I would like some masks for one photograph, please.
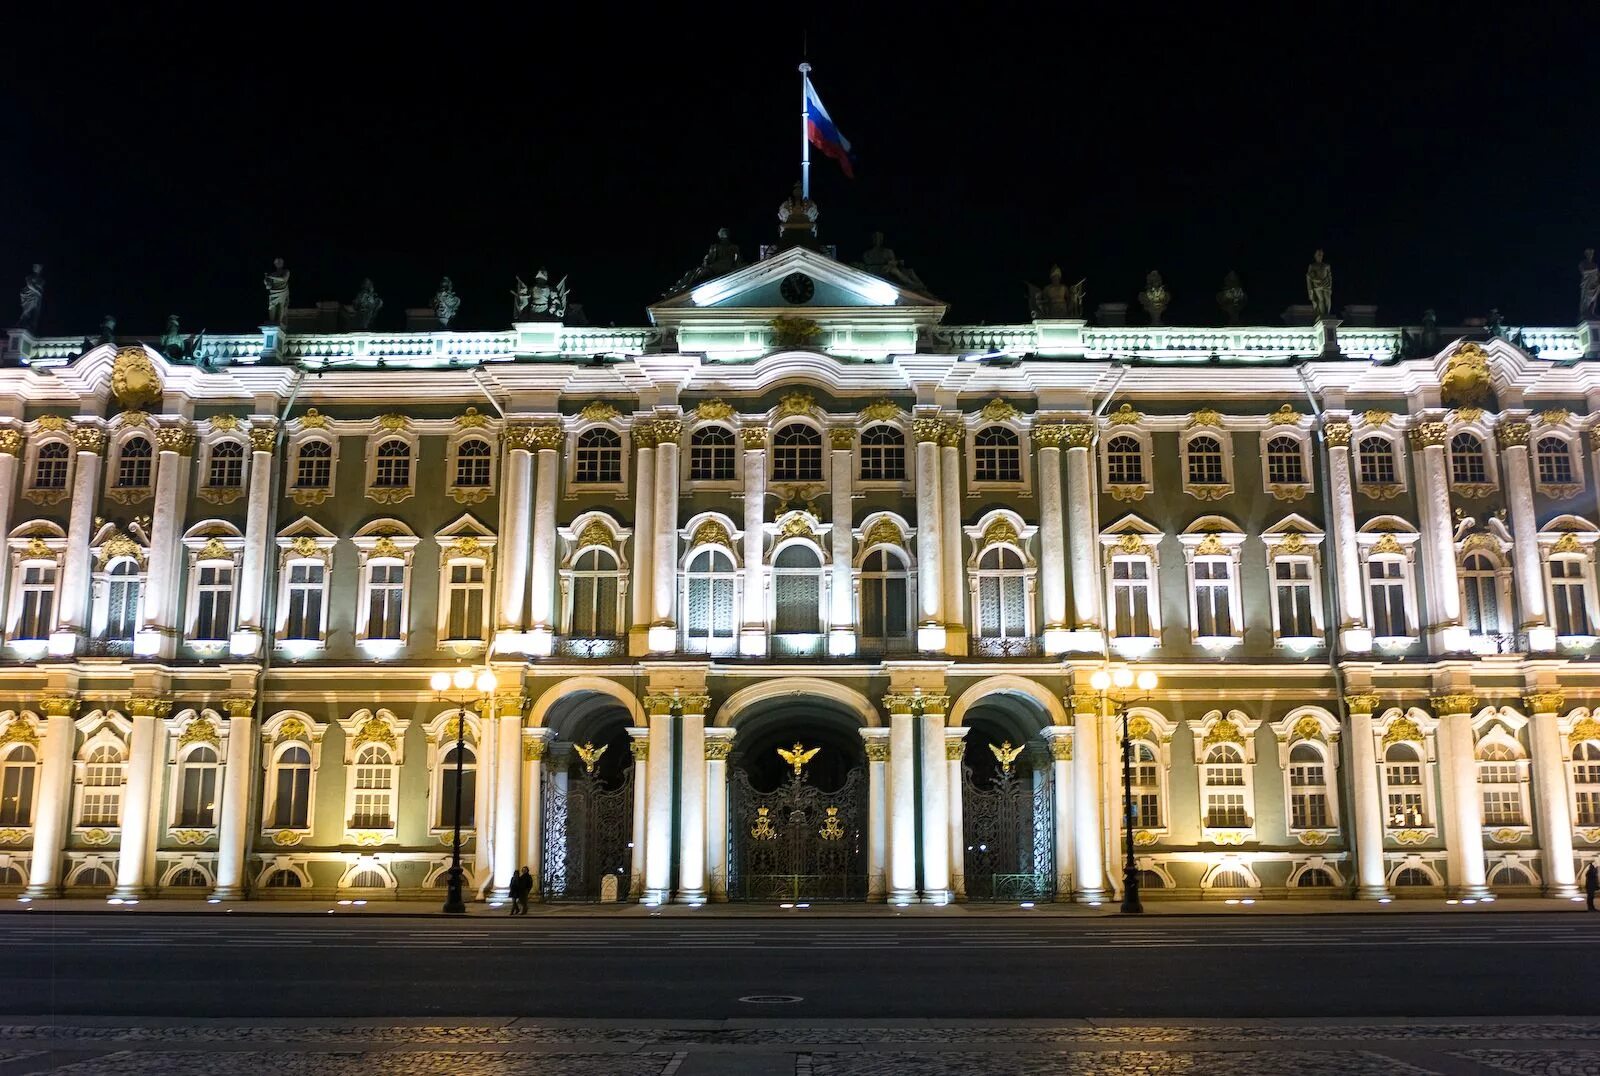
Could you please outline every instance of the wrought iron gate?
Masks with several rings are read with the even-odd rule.
[[[1053,794],[1049,768],[1037,773],[1020,773],[1009,767],[1000,768],[985,788],[975,786],[971,769],[963,766],[963,819],[965,887],[969,901],[1013,901],[1050,899],[1054,894],[1053,843]]]
[[[836,792],[824,792],[795,774],[773,792],[756,791],[744,770],[736,770],[730,781],[730,838],[729,899],[837,901],[865,900],[867,895],[866,851],[867,779],[863,769],[854,769]]]
[[[599,901],[605,875],[617,877],[617,899],[627,899],[630,879],[633,802],[633,770],[628,768],[618,785],[607,785],[600,774],[578,773],[569,776],[564,786],[555,773],[545,772],[543,794],[542,891],[547,901]]]

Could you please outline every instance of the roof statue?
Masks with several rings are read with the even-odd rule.
[[[116,320],[113,315],[108,314],[103,317],[97,334],[87,336],[82,340],[81,352],[86,353],[96,347],[106,344],[111,344],[115,343]]]
[[[528,288],[527,303],[522,320],[562,320],[567,313],[568,299],[568,285],[565,277],[554,287],[550,286],[547,270],[541,267],[535,275],[532,285]]]
[[[1306,281],[1307,293],[1316,318],[1320,319],[1330,316],[1333,281],[1332,267],[1324,261],[1324,251],[1319,248],[1314,252],[1313,261],[1308,266],[1306,272]]]
[[[1222,284],[1222,289],[1217,293],[1216,300],[1225,317],[1227,325],[1232,326],[1240,324],[1240,316],[1248,298],[1237,273],[1231,271],[1226,274]]]
[[[32,267],[31,272],[26,275],[19,299],[20,310],[16,327],[36,332],[44,294],[45,282],[42,272],[42,265],[36,263]]]
[[[709,247],[700,264],[683,275],[666,294],[670,295],[677,294],[697,284],[733,271],[743,265],[740,247],[731,241],[729,231],[726,227],[718,228],[715,242]]]
[[[926,286],[910,266],[900,262],[894,251],[886,246],[884,233],[878,231],[873,233],[871,246],[863,255],[857,267],[885,279],[899,282],[920,291],[926,290]]]
[[[531,298],[528,285],[518,275],[515,279],[515,286],[510,292],[513,302],[513,309],[512,322],[526,321]]]
[[[179,315],[173,314],[168,316],[165,329],[159,341],[158,348],[168,359],[175,361],[194,361],[204,340],[205,331],[190,335],[186,339],[181,331]]]
[[[803,194],[801,184],[797,182],[794,186],[791,195],[779,206],[778,213],[780,238],[799,242],[817,235],[818,208],[815,203]]]
[[[1171,296],[1163,281],[1159,271],[1153,270],[1146,276],[1146,288],[1138,294],[1138,298],[1152,325],[1158,326],[1162,324],[1162,314],[1170,303]]]
[[[1600,265],[1596,264],[1594,248],[1589,248],[1584,251],[1584,256],[1578,267],[1580,275],[1580,294],[1579,315],[1581,320],[1596,320],[1600,315],[1596,308],[1600,305]]]
[[[351,303],[355,327],[361,331],[369,331],[376,317],[383,307],[383,300],[378,296],[373,281],[369,278],[364,278],[356,296]]]
[[[267,324],[277,326],[281,328],[286,326],[290,297],[290,271],[286,268],[284,258],[274,258],[273,267],[263,275],[263,283],[268,296]]]
[[[448,329],[460,306],[460,298],[455,292],[451,278],[446,276],[442,278],[433,300],[433,308],[441,329]]]
[[[1086,283],[1086,278],[1069,287],[1062,283],[1062,272],[1059,265],[1052,265],[1049,274],[1049,282],[1042,287],[1026,283],[1030,312],[1034,319],[1082,318]]]

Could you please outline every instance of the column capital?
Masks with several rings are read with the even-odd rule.
[[[1496,437],[1500,448],[1505,449],[1513,447],[1525,447],[1528,443],[1531,433],[1531,425],[1525,421],[1503,421],[1496,428]]]
[[[1324,438],[1329,446],[1343,448],[1348,447],[1352,434],[1352,427],[1349,421],[1342,420],[1331,420],[1325,422],[1323,426]]]
[[[1050,448],[1058,450],[1067,439],[1070,426],[1061,424],[1037,425],[1032,430],[1032,436],[1035,443],[1040,449]]]
[[[724,761],[730,757],[736,730],[724,728],[705,729],[704,752],[704,758],[708,761]]]
[[[46,717],[75,717],[79,704],[79,699],[73,695],[42,696],[39,700],[40,709]]]
[[[650,693],[643,696],[642,705],[647,715],[654,716],[661,716],[670,715],[674,701],[674,695],[662,693]]]
[[[520,690],[497,693],[494,697],[494,705],[497,713],[502,717],[520,717],[525,706],[527,700]]]
[[[1410,429],[1409,438],[1411,445],[1415,448],[1440,447],[1444,445],[1448,435],[1448,424],[1443,421],[1435,420],[1421,421]]]
[[[940,439],[941,446],[945,448],[959,448],[964,443],[966,430],[960,421],[944,424],[941,430]]]
[[[681,715],[691,715],[704,717],[708,713],[710,702],[710,694],[702,693],[678,694],[677,699]]]
[[[131,715],[136,717],[145,716],[157,718],[166,718],[170,712],[173,702],[169,699],[151,696],[130,696],[127,700],[127,706]]]
[[[747,451],[761,451],[766,449],[768,443],[769,431],[766,426],[743,426],[740,431],[743,448]]]
[[[17,455],[21,450],[23,442],[23,435],[19,430],[7,428],[8,429],[0,429],[0,454],[11,455]]]
[[[968,731],[967,727],[945,728],[945,751],[947,761],[959,761],[963,758],[965,749],[965,738]]]
[[[1435,695],[1430,700],[1437,716],[1441,717],[1458,714],[1469,714],[1477,708],[1479,700],[1475,695],[1463,693]]]
[[[1070,727],[1058,726],[1049,726],[1040,731],[1045,740],[1052,759],[1056,761],[1071,761],[1073,757],[1074,730]]]
[[[938,418],[917,418],[912,423],[914,440],[918,443],[938,443],[941,438],[944,424]]]
[[[191,426],[186,422],[170,422],[157,431],[156,438],[161,452],[170,452],[185,456],[192,455],[196,442],[196,436]]]
[[[514,423],[506,426],[504,434],[508,447],[515,451],[531,452],[535,448],[533,426],[523,423]]]
[[[1068,694],[1065,698],[1070,710],[1074,714],[1087,714],[1098,715],[1102,708],[1102,699],[1099,694],[1091,692],[1079,692]]]
[[[649,759],[649,728],[641,728],[631,727],[627,730],[630,737],[630,750],[633,758],[638,762],[643,762]]]
[[[1376,711],[1380,704],[1380,697],[1375,693],[1358,693],[1345,696],[1346,709],[1352,713],[1362,713],[1370,715]]]
[[[256,702],[254,696],[239,696],[222,699],[222,704],[231,719],[247,719],[254,715]]]
[[[653,432],[657,443],[661,445],[674,445],[681,439],[683,423],[680,418],[657,418],[652,422]]]
[[[829,430],[830,446],[833,451],[850,451],[854,449],[856,433],[854,428],[838,427]]]
[[[106,433],[102,428],[91,426],[84,426],[80,425],[72,429],[71,437],[78,452],[99,455],[104,451],[106,443]]]
[[[536,425],[527,427],[527,437],[530,447],[539,451],[558,451],[562,448],[565,438],[564,430],[558,425]]]
[[[1528,693],[1524,697],[1524,703],[1530,714],[1558,714],[1565,706],[1564,693],[1557,691]]]
[[[544,758],[549,744],[554,735],[551,729],[523,729],[522,734],[522,756],[524,761],[539,761]]]
[[[1092,423],[1071,423],[1063,426],[1063,442],[1068,449],[1087,449],[1091,447],[1097,432],[1097,427]]]
[[[864,742],[865,752],[868,762],[888,762],[890,749],[889,738],[889,730],[885,728],[865,728],[858,730]]]
[[[252,451],[266,453],[274,452],[278,431],[276,423],[268,420],[257,419],[252,421],[249,434]]]

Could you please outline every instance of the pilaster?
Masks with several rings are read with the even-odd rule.
[[[72,498],[64,557],[56,631],[50,636],[49,653],[54,657],[68,657],[74,655],[87,635],[91,568],[89,546],[93,536],[100,481],[102,457],[106,442],[106,433],[101,427],[80,424],[72,432],[76,453]]]
[[[154,820],[152,809],[157,769],[164,761],[162,724],[171,711],[171,700],[164,698],[133,696],[127,703],[132,728],[120,820],[121,841],[118,858],[117,883],[112,896],[119,899],[136,899],[144,895],[149,884],[149,868],[152,861]]]
[[[1355,851],[1357,858],[1357,896],[1362,899],[1385,900],[1389,898],[1384,861],[1384,811],[1379,783],[1372,716],[1381,702],[1376,694],[1363,692],[1346,696],[1345,702],[1350,724],[1350,733],[1346,740],[1349,746],[1351,782],[1353,795]]]
[[[41,697],[38,706],[44,717],[45,731],[39,775],[38,809],[35,821],[28,887],[23,895],[31,899],[59,896],[61,887],[63,854],[70,818],[76,731],[74,720],[78,707],[78,699],[70,694]]]
[[[1535,689],[1523,697],[1528,715],[1533,774],[1533,795],[1537,829],[1544,869],[1544,892],[1547,896],[1569,898],[1577,894],[1573,849],[1572,813],[1568,797],[1566,772],[1568,751],[1558,729],[1558,720],[1565,706],[1564,696],[1558,691]]]
[[[250,696],[223,699],[223,707],[228,715],[227,743],[218,829],[218,849],[215,874],[216,886],[211,895],[213,900],[238,900],[245,895],[245,865],[257,736],[255,732],[255,699]]]
[[[1457,896],[1477,899],[1490,894],[1486,885],[1482,825],[1482,802],[1478,784],[1471,715],[1478,703],[1476,696],[1453,693],[1433,696],[1432,705],[1439,722],[1444,809],[1450,823],[1445,834],[1450,891]]]
[[[554,613],[556,548],[556,528],[555,524],[559,454],[565,442],[565,434],[559,425],[540,425],[531,428],[534,445],[537,449],[529,588],[529,619],[523,649],[530,656],[547,656],[552,652],[556,626]]]

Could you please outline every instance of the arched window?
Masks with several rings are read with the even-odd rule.
[[[295,487],[302,489],[327,489],[331,485],[332,445],[325,441],[312,439],[300,444],[296,458],[296,472]]]
[[[196,590],[196,621],[191,637],[195,641],[216,642],[229,640],[232,629],[232,603],[235,569],[232,561],[198,562],[193,577]]]
[[[377,450],[373,486],[377,488],[404,488],[410,486],[411,468],[411,447],[406,441],[398,439],[390,439],[381,443]]]
[[[618,483],[622,482],[622,448],[620,435],[616,431],[603,427],[595,427],[582,432],[577,439],[574,481],[583,484]]]
[[[1575,482],[1570,445],[1565,439],[1555,436],[1545,436],[1539,438],[1536,444],[1536,459],[1539,485],[1569,485]]]
[[[1590,619],[1584,566],[1580,556],[1556,555],[1547,562],[1556,632],[1558,636],[1588,636],[1594,634]]]
[[[454,828],[456,815],[457,775],[456,767],[458,747],[452,742],[440,757],[440,792],[437,816],[437,828]],[[471,746],[462,747],[460,787],[461,827],[470,828],[475,825],[476,758]]]
[[[1231,868],[1217,870],[1211,877],[1209,888],[1214,889],[1248,889],[1253,887],[1253,883],[1243,871]]]
[[[719,549],[702,549],[692,560],[686,573],[685,630],[690,648],[702,651],[725,649],[735,636],[735,590],[736,574],[731,556]]]
[[[1336,884],[1333,877],[1326,869],[1308,867],[1300,872],[1295,884],[1299,888],[1327,888],[1332,887]]]
[[[54,599],[58,577],[58,567],[53,563],[35,563],[23,565],[20,575],[21,611],[13,637],[17,641],[42,641],[48,638],[53,628]]]
[[[1361,485],[1398,485],[1398,471],[1393,443],[1386,437],[1371,435],[1361,439],[1358,444],[1359,468],[1359,478]]]
[[[706,425],[695,430],[690,439],[690,481],[732,481],[735,477],[735,437],[733,431],[722,425]]]
[[[303,887],[302,880],[296,872],[288,869],[277,869],[267,876],[263,888],[274,889],[297,889]]]
[[[1137,438],[1124,434],[1111,437],[1105,446],[1107,481],[1109,485],[1142,485],[1145,481],[1142,445]]]
[[[906,445],[904,433],[896,427],[883,424],[874,424],[863,431],[860,438],[860,478],[865,481],[904,481],[906,474]]]
[[[124,766],[121,752],[113,745],[101,745],[93,750],[84,767],[81,803],[78,822],[80,827],[115,827],[119,825]]]
[[[978,637],[982,638],[1007,639],[1022,639],[1028,635],[1027,572],[1024,560],[1015,550],[1002,546],[992,546],[979,556],[976,573]]]
[[[1422,762],[1415,746],[1403,742],[1389,745],[1384,754],[1384,776],[1387,822],[1392,829],[1425,826],[1427,817],[1424,793]]]
[[[888,649],[908,639],[911,625],[909,575],[905,561],[900,554],[881,548],[867,555],[862,564],[859,587],[862,642],[870,649]]]
[[[1143,829],[1160,828],[1163,824],[1163,816],[1157,757],[1154,747],[1146,741],[1134,741],[1131,745],[1132,765],[1130,771],[1130,788],[1134,811],[1133,827]]]
[[[492,451],[489,442],[473,437],[457,445],[454,486],[466,488],[481,488],[490,486]]]
[[[311,757],[307,748],[299,744],[292,744],[279,752],[274,763],[272,810],[270,816],[272,829],[305,829],[309,827],[309,813],[312,770]]]
[[[1502,630],[1499,604],[1499,587],[1495,562],[1482,552],[1468,553],[1463,559],[1459,573],[1463,595],[1463,610],[1465,626],[1472,635],[1481,636],[1494,635]]]
[[[1267,480],[1271,485],[1287,484],[1296,485],[1305,484],[1305,470],[1301,442],[1293,437],[1281,435],[1269,439],[1266,446]]]
[[[1519,886],[1532,886],[1537,884],[1536,880],[1527,869],[1519,864],[1507,863],[1501,863],[1490,872],[1486,882],[1493,887],[1500,888]]]
[[[108,888],[114,885],[114,879],[110,871],[103,864],[82,868],[73,877],[72,884],[77,887],[98,888]]]
[[[210,449],[207,485],[213,488],[237,489],[243,485],[243,469],[244,449],[242,443],[232,440],[225,440],[214,444]]]
[[[109,641],[132,641],[138,628],[142,581],[139,565],[131,559],[121,559],[112,565],[107,575],[107,614],[105,639]]]
[[[774,634],[820,634],[821,628],[822,563],[817,552],[811,545],[796,541],[778,552],[773,563],[773,589],[775,605]]]
[[[1429,887],[1437,884],[1433,876],[1423,869],[1415,867],[1406,867],[1395,874],[1394,886],[1399,887]]]
[[[1451,437],[1450,448],[1452,484],[1483,484],[1488,482],[1487,458],[1482,439],[1469,432],[1460,432]]]
[[[1572,779],[1575,825],[1582,827],[1600,826],[1600,744],[1593,741],[1583,741],[1572,749]]]
[[[186,867],[178,870],[169,876],[165,883],[163,888],[203,888],[211,884],[205,872],[195,867]]]
[[[70,458],[70,450],[68,445],[59,441],[51,441],[40,446],[36,457],[32,483],[32,488],[40,490],[59,490],[66,489]]]
[[[145,488],[151,486],[153,450],[151,443],[146,437],[134,436],[123,442],[118,457],[118,465],[116,483],[117,488]]]
[[[37,756],[32,746],[17,743],[4,757],[0,765],[0,827],[31,827],[37,766]]]
[[[214,749],[202,745],[194,748],[184,757],[180,765],[179,794],[176,825],[184,827],[209,828],[215,826],[215,816],[218,756]]]
[[[1204,825],[1208,828],[1247,828],[1251,823],[1246,806],[1245,758],[1242,750],[1237,745],[1225,743],[1215,745],[1208,749],[1204,758],[1203,771]]]
[[[982,482],[1021,482],[1021,449],[1018,435],[1011,429],[997,425],[981,428],[974,437],[974,480]]]
[[[1290,825],[1292,829],[1324,829],[1330,826],[1327,774],[1324,756],[1320,748],[1310,742],[1299,742],[1291,749],[1289,757],[1290,803]]]
[[[1199,435],[1189,439],[1187,443],[1187,465],[1188,485],[1226,485],[1226,475],[1221,441],[1210,435]]]
[[[1159,872],[1152,870],[1142,870],[1139,874],[1139,889],[1144,890],[1158,890],[1166,888],[1166,879]]]
[[[616,638],[620,632],[619,609],[621,576],[615,556],[608,550],[591,548],[581,553],[575,560],[571,574],[571,605],[569,635],[584,639]]]
[[[348,888],[361,889],[384,889],[388,887],[388,881],[382,872],[374,868],[364,868],[353,875],[348,884]]]
[[[1520,757],[1508,744],[1497,741],[1486,741],[1479,746],[1477,753],[1478,779],[1482,797],[1482,824],[1486,826],[1519,826],[1527,823],[1522,797]]]
[[[391,754],[382,745],[368,744],[361,748],[355,762],[353,807],[349,826],[354,829],[391,829],[394,823],[393,809],[395,768]]]
[[[773,481],[822,481],[822,457],[821,434],[811,426],[796,422],[781,427],[775,434],[773,440]]]

